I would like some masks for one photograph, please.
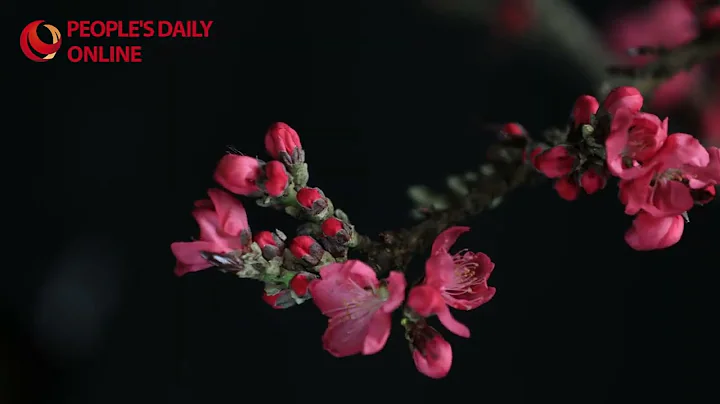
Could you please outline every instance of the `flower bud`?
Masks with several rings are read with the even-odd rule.
[[[304,235],[295,237],[291,242],[289,248],[293,256],[312,266],[317,265],[322,258],[325,252],[321,245],[313,238],[309,236]]]
[[[607,96],[603,103],[603,108],[612,115],[615,115],[618,109],[623,108],[627,108],[633,113],[639,112],[643,104],[643,98],[639,90],[636,88],[628,86],[623,86],[613,89]]]
[[[548,178],[559,178],[569,174],[572,172],[576,159],[565,146],[555,146],[537,155],[534,159],[534,167]]]
[[[284,194],[289,184],[289,176],[284,166],[278,161],[269,161],[264,167],[264,173],[258,183],[258,184],[270,197],[278,197]]]
[[[272,290],[268,291],[267,288],[263,293],[261,298],[274,309],[285,309],[296,305],[297,304],[295,300],[292,295],[292,291],[288,289],[284,290]]]
[[[232,154],[226,154],[220,161],[217,166],[214,176],[215,181],[231,192],[240,195],[249,195],[258,191],[257,181],[261,175],[260,161],[251,157]]]
[[[606,178],[602,176],[593,170],[590,169],[583,173],[580,179],[580,184],[586,194],[590,195],[598,191],[604,187],[606,183]]]
[[[318,220],[322,220],[332,215],[333,211],[331,203],[329,199],[325,197],[321,190],[317,188],[304,187],[298,191],[296,197],[299,204],[309,215]]]
[[[452,363],[452,350],[450,345],[437,330],[427,324],[425,320],[421,319],[414,321],[408,318],[403,318],[402,323],[406,330],[405,336],[409,344],[416,367],[418,371],[429,377],[437,379],[445,377],[449,373]]]
[[[572,113],[573,123],[575,127],[582,125],[590,125],[592,117],[597,111],[599,107],[599,103],[595,97],[588,95],[582,95],[575,102]]]
[[[285,246],[284,241],[278,234],[267,231],[261,231],[254,236],[254,242],[257,243],[262,251],[262,254],[265,259],[269,260],[282,255]]]
[[[309,284],[317,278],[309,273],[300,273],[291,280],[289,285],[294,294],[301,298],[307,296],[309,292]]]
[[[335,217],[331,217],[322,222],[321,226],[322,232],[324,237],[320,240],[324,247],[329,252],[335,257],[345,256],[349,246],[354,246],[357,239],[353,227]]]
[[[555,181],[554,188],[560,197],[568,201],[572,201],[578,198],[579,194],[580,188],[570,177],[562,177]]]
[[[281,161],[288,166],[304,163],[305,157],[297,132],[285,123],[279,122],[271,126],[265,136],[265,146],[267,151],[273,158]]]
[[[527,136],[527,132],[521,124],[517,123],[507,123],[501,128],[501,133],[508,138],[515,137],[523,137]]]

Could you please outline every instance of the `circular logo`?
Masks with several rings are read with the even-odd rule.
[[[40,39],[37,32],[38,27],[45,21],[38,20],[30,23],[23,29],[20,38],[20,47],[25,56],[31,60],[37,62],[45,62],[54,58],[61,45],[61,36],[60,32],[55,26],[48,24],[42,24],[52,34],[52,43],[49,44]]]

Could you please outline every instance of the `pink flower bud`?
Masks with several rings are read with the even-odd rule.
[[[599,103],[595,97],[588,95],[583,95],[577,99],[574,105],[572,114],[575,128],[581,125],[586,125],[591,123],[591,118],[597,111],[599,107]]]
[[[580,184],[585,192],[589,195],[593,194],[604,187],[606,183],[606,179],[602,176],[593,170],[589,170],[582,174],[580,180]]]
[[[643,104],[643,98],[639,90],[633,87],[627,86],[619,87],[612,90],[604,101],[603,104],[603,108],[612,115],[615,115],[618,109],[623,108],[627,108],[633,113],[639,112]]]
[[[515,136],[523,137],[527,135],[527,133],[523,126],[518,123],[507,123],[502,127],[501,132],[509,137],[517,137]]]
[[[329,206],[329,202],[320,189],[306,187],[300,189],[297,193],[296,197],[299,204],[311,215],[320,215],[327,211]]]
[[[535,168],[549,178],[558,178],[567,175],[572,171],[575,161],[575,157],[571,155],[566,147],[562,146],[556,146],[536,156],[534,160]]]
[[[282,163],[278,161],[269,161],[264,168],[264,175],[259,183],[259,184],[267,194],[273,197],[278,197],[282,195],[288,187],[289,181],[289,175]]]
[[[284,243],[282,239],[276,234],[268,231],[261,231],[254,236],[254,242],[258,244],[262,251],[264,257],[268,260],[281,255],[284,248]]]
[[[303,297],[307,295],[309,290],[309,285],[315,278],[310,276],[306,274],[298,274],[291,280],[289,285],[293,292],[299,297]]]
[[[536,157],[544,151],[543,147],[539,146],[537,146],[530,151],[529,156],[526,150],[523,150],[522,155],[522,159],[526,164],[530,164],[534,166],[535,168],[536,164]]]
[[[271,126],[265,136],[265,146],[267,151],[274,159],[278,159],[287,165],[299,164],[304,162],[304,152],[301,145],[299,137],[296,131],[286,124],[279,121]]]
[[[315,203],[322,201],[324,197],[321,191],[317,188],[310,188],[306,187],[301,189],[297,192],[297,200],[300,205],[308,209],[311,209]]]
[[[571,181],[571,179],[567,177],[562,177],[555,182],[554,187],[557,192],[561,198],[568,201],[572,201],[578,198],[580,189],[578,185]]]
[[[344,223],[338,219],[334,217],[330,217],[323,222],[321,226],[322,231],[325,236],[332,237],[336,236],[338,232],[342,231],[344,228]]]
[[[293,299],[292,294],[290,290],[282,290],[277,293],[271,295],[266,291],[263,292],[261,299],[275,309],[285,309],[296,305],[296,301]]]
[[[214,179],[221,185],[228,190],[239,195],[250,195],[258,190],[257,181],[261,174],[260,163],[257,159],[251,157],[232,154],[227,154],[219,162],[214,175]]]
[[[317,265],[322,257],[324,252],[323,247],[312,237],[305,235],[295,237],[292,241],[289,248],[294,257],[302,260],[311,265]]]

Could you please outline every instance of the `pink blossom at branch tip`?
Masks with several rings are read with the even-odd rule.
[[[224,253],[243,248],[250,237],[250,230],[245,210],[241,202],[227,192],[217,189],[208,189],[209,200],[200,200],[195,203],[195,208],[192,213],[200,228],[199,240],[190,242],[176,242],[171,244],[171,249],[177,260],[175,275],[181,276],[189,272],[193,272],[205,269],[211,266],[201,255],[202,251],[218,253]]]
[[[610,132],[605,142],[606,150],[606,161],[608,170],[614,175],[622,179],[631,179],[645,174],[652,166],[653,159],[663,146],[667,139],[668,119],[662,120],[653,114],[637,112],[625,107],[616,109],[612,119]]]
[[[438,289],[446,304],[454,308],[464,310],[470,310],[478,307],[492,299],[495,293],[495,288],[488,286],[487,281],[494,269],[495,265],[485,253],[476,253],[463,250],[453,255],[448,252],[459,236],[470,230],[469,226],[455,226],[447,229],[438,235],[432,245],[430,258],[426,262],[425,284]]]
[[[685,219],[680,215],[661,217],[655,217],[645,212],[640,212],[634,220],[632,226],[625,234],[625,240],[630,247],[638,251],[646,251],[667,248],[677,243],[681,238],[684,228]]]
[[[286,124],[281,122],[277,122],[270,127],[266,133],[264,141],[266,150],[274,159],[281,159],[281,153],[285,153],[289,156],[293,155],[295,149],[302,149],[299,136],[296,131]]]
[[[554,184],[554,188],[558,194],[561,198],[568,201],[572,201],[576,200],[579,196],[580,188],[571,178],[566,176],[567,177],[562,177],[556,180]]]
[[[620,199],[625,205],[625,214],[633,215],[643,211],[652,216],[660,218],[668,216],[680,215],[691,209],[696,202],[694,189],[701,189],[720,180],[720,166],[719,159],[712,147],[708,152],[693,136],[677,133],[669,136],[650,164],[651,169],[647,170],[644,174],[636,178],[620,180]],[[705,198],[702,194],[696,195]]]
[[[231,192],[240,195],[249,195],[258,191],[257,182],[262,173],[260,166],[260,162],[256,159],[251,157],[232,154],[226,154],[219,162],[214,175],[214,180]]]
[[[409,331],[413,360],[419,372],[431,378],[438,379],[445,377],[451,369],[453,357],[451,345],[433,328],[428,326],[419,326],[411,325]]]
[[[576,159],[571,155],[566,147],[562,146],[555,146],[537,155],[534,159],[534,167],[548,178],[559,178],[569,174],[572,170]]]
[[[644,100],[639,90],[633,87],[627,86],[622,86],[613,89],[611,91],[603,102],[603,108],[612,115],[615,115],[617,110],[621,108],[624,108],[629,110],[631,114],[638,113],[642,108]]]
[[[261,184],[269,196],[276,197],[281,196],[285,191],[289,184],[289,175],[283,164],[278,161],[269,161],[264,168],[264,180]]]
[[[320,270],[321,279],[313,281],[309,288],[316,306],[329,318],[328,327],[323,336],[323,344],[325,349],[337,358],[361,353],[365,355],[375,354],[383,348],[389,336],[391,328],[391,313],[401,305],[405,294],[406,282],[403,273],[392,271],[384,282],[378,281],[374,270],[359,260],[350,260],[343,263],[335,263],[324,266]]]
[[[639,66],[648,63],[655,56],[637,56],[629,57],[627,53],[628,49],[644,46],[661,46],[672,48],[691,40],[697,36],[698,32],[693,13],[683,4],[683,0],[659,0],[637,12],[608,18],[612,23],[606,27],[607,38],[610,46],[619,56],[626,57],[625,61]],[[652,109],[661,110],[671,108],[686,99],[692,90],[701,72],[698,66],[689,72],[681,72],[666,81],[655,90],[651,103]]]
[[[583,95],[578,98],[574,105],[572,115],[575,128],[581,125],[591,124],[591,118],[597,111],[599,107],[599,102],[595,97],[588,95]]]

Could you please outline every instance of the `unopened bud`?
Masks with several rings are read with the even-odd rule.
[[[296,305],[297,304],[294,298],[293,298],[291,290],[270,290],[272,291],[265,290],[262,295],[262,299],[274,309],[285,309]]]
[[[314,266],[318,264],[324,255],[325,251],[319,243],[313,238],[309,236],[303,235],[294,238],[291,242],[289,248],[293,256],[312,266]]]
[[[300,273],[291,280],[289,285],[291,289],[298,297],[302,298],[307,296],[309,292],[309,284],[317,278],[309,273]]]
[[[321,190],[317,188],[304,187],[298,191],[296,196],[298,204],[313,218],[319,221],[331,216],[333,212],[333,208],[329,199],[325,197]]]
[[[289,174],[283,165],[278,161],[270,161],[263,167],[263,174],[258,181],[258,184],[262,190],[272,197],[278,197],[284,194],[289,184]]]
[[[502,127],[501,132],[502,134],[509,138],[512,137],[522,137],[527,136],[527,132],[521,124],[517,123],[507,123]]]
[[[262,251],[262,254],[265,259],[269,260],[282,255],[285,245],[283,241],[279,235],[275,233],[267,231],[262,231],[254,235],[254,242],[257,243]]]
[[[353,226],[340,220],[335,217],[330,217],[322,223],[321,228],[324,236],[321,241],[326,250],[331,253],[334,257],[341,257],[346,255],[348,248],[357,245],[357,236],[354,230]]]
[[[301,145],[299,136],[296,131],[286,124],[279,121],[271,126],[265,136],[265,146],[268,153],[275,159],[279,160],[288,166],[300,164],[305,161],[305,155]]]

